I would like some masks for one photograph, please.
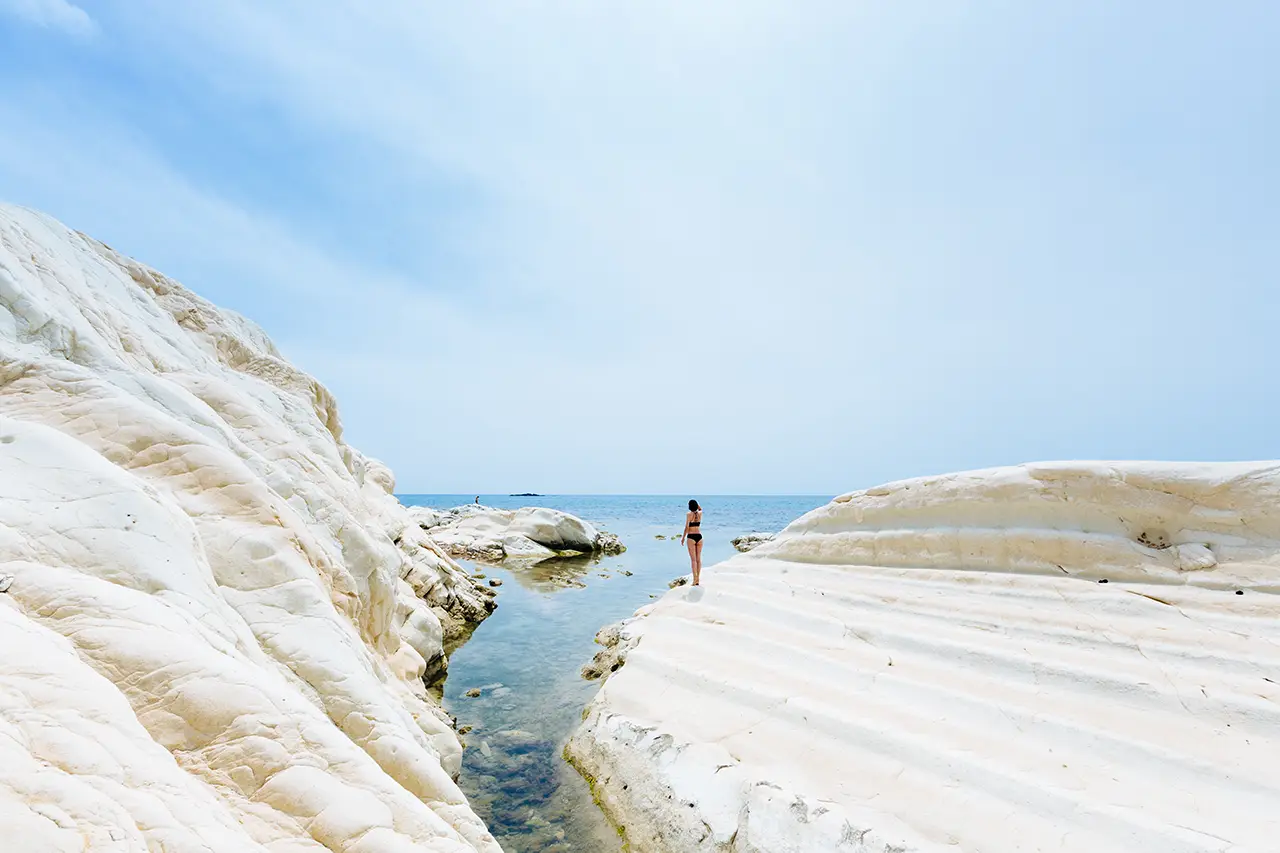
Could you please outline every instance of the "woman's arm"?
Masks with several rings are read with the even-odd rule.
[[[689,532],[689,524],[692,518],[692,513],[688,512],[686,515],[686,522],[684,528],[682,532],[681,540],[681,544],[685,544],[686,537]]]

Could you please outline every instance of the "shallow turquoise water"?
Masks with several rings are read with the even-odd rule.
[[[669,581],[689,571],[688,551],[678,542],[688,498],[677,496],[555,496],[517,497],[480,495],[481,504],[497,507],[546,506],[569,512],[621,537],[628,550],[620,556],[591,560],[557,561],[519,570],[465,563],[468,567],[500,580],[497,609],[451,657],[444,693],[445,708],[464,726],[470,725],[460,782],[475,809],[484,818],[508,853],[613,853],[621,848],[616,835],[591,800],[586,784],[562,758],[562,748],[598,686],[579,677],[581,668],[595,654],[594,635],[601,627],[622,619],[667,590]],[[730,543],[735,536],[752,531],[776,532],[799,515],[830,500],[825,496],[724,496],[702,498],[705,583],[714,583],[714,564],[736,553]],[[404,504],[446,508],[472,502],[474,495],[401,495]],[[472,688],[482,689],[478,698],[463,695]]]

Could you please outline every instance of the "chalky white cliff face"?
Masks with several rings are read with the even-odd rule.
[[[343,443],[334,401],[319,384],[284,361],[259,328],[217,308],[161,275],[41,215],[0,206],[0,577],[11,576],[0,605],[0,847],[15,851],[163,851],[167,853],[499,851],[451,778],[460,765],[460,746],[443,713],[429,700],[421,676],[443,666],[443,635],[483,616],[492,605],[394,500],[390,472]]]
[[[901,853],[908,851],[1171,853],[1274,851],[1280,832],[1280,464],[1189,465],[1076,463],[1026,466],[907,481],[844,496],[794,522],[773,541],[706,571],[703,590],[682,586],[599,639],[610,647],[593,667],[610,675],[569,750],[637,851],[737,851],[741,853]]]

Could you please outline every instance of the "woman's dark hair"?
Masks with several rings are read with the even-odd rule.
[[[697,501],[693,499],[690,499],[688,504],[690,512],[699,511],[700,507]]]

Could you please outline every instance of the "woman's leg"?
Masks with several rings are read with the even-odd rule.
[[[692,538],[686,540],[691,563],[691,570],[693,574],[693,583],[697,586],[699,578],[699,568],[697,560],[696,550],[699,543],[695,542]]]
[[[699,583],[702,567],[702,555],[703,541],[699,540],[696,544],[696,555],[695,583]]]

